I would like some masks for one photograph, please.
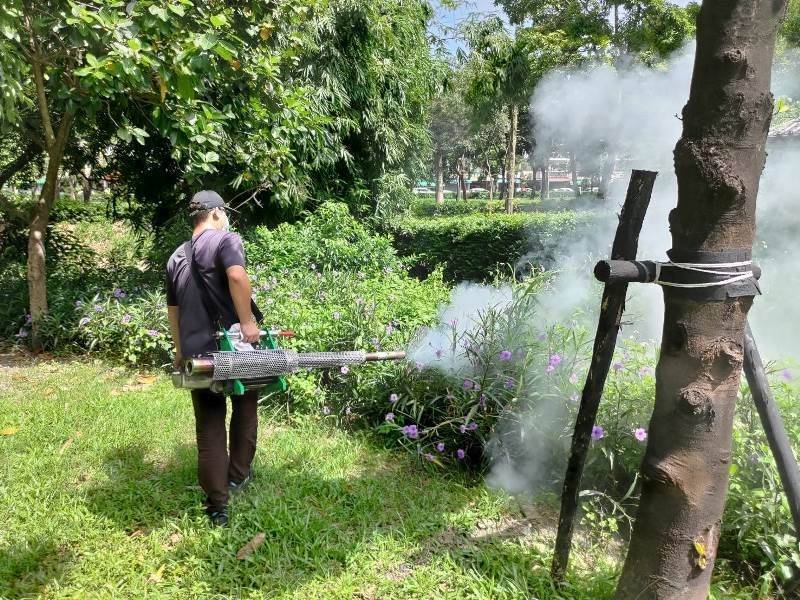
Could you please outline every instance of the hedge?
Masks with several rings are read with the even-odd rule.
[[[492,279],[497,269],[505,265],[516,265],[523,257],[526,263],[549,268],[555,262],[557,247],[568,243],[571,236],[579,235],[580,230],[594,223],[593,211],[542,211],[508,215],[503,213],[488,213],[432,218],[406,217],[395,224],[392,231],[396,248],[401,256],[410,257],[413,273],[419,277],[424,277],[439,265],[443,266],[445,280],[450,281],[486,281]]]

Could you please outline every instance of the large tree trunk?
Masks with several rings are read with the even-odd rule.
[[[92,191],[91,172],[91,167],[87,165],[81,174],[82,186],[82,190],[83,198],[84,202],[88,204],[91,200]]]
[[[650,425],[648,445],[642,467],[642,497],[616,598],[701,600],[707,598],[719,537],[731,456],[732,419],[743,359],[743,337],[751,295],[718,300],[695,300],[686,290],[664,287],[665,313],[654,410]],[[674,259],[679,260],[696,252],[752,251],[757,189],[765,158],[765,144],[773,103],[769,90],[771,66],[777,28],[786,5],[785,0],[705,0],[698,16],[697,49],[689,100],[683,111],[683,135],[675,147],[675,164],[678,181],[678,203],[670,218]]]
[[[29,228],[29,236],[27,250],[27,277],[30,313],[32,320],[32,337],[31,342],[34,349],[42,349],[41,326],[48,309],[46,281],[46,265],[45,238],[51,210],[57,198],[59,175],[67,139],[72,125],[73,117],[72,113],[66,113],[62,118],[61,124],[48,149],[48,159],[45,182],[40,195],[33,208]]]
[[[443,162],[443,155],[441,149],[437,149],[435,155],[435,198],[437,204],[442,204],[444,201],[444,185]]]
[[[518,121],[518,106],[513,102],[509,107],[509,111],[510,127],[507,156],[508,164],[509,165],[507,170],[509,179],[505,199],[505,208],[507,213],[510,214],[514,211],[514,201],[516,162],[517,125]]]
[[[541,186],[541,198],[543,201],[549,199],[550,186],[549,183],[549,157],[541,168],[542,183]]]

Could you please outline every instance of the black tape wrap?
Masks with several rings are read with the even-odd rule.
[[[751,277],[725,284],[705,287],[678,287],[663,285],[664,289],[675,295],[692,299],[715,300],[722,300],[739,297],[760,295],[761,291],[756,278]],[[751,265],[734,266],[721,266],[718,270],[725,273],[719,275],[672,266],[664,263],[660,269],[659,281],[666,283],[687,284],[700,284],[724,281],[732,277],[731,273],[743,273],[753,270]],[[678,252],[673,249],[666,253],[673,263],[692,263],[703,265],[703,270],[717,270],[716,265],[744,262],[752,260],[751,250],[737,250],[717,252],[706,251]]]

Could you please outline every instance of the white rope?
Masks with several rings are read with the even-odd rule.
[[[752,270],[744,271],[723,271],[713,270],[713,268],[725,268],[742,267],[752,265],[752,260],[727,263],[676,263],[671,261],[667,262],[656,262],[656,271],[655,278],[653,282],[659,285],[680,288],[701,288],[722,286],[754,277]],[[682,283],[663,281],[660,279],[662,266],[678,268],[690,271],[725,276],[729,276],[728,278],[720,281],[696,283]]]

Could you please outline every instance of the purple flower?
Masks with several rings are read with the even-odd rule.
[[[326,415],[330,415],[331,411],[331,409],[327,406],[323,406],[322,411],[323,414]]]
[[[569,382],[574,385],[575,384],[577,383],[578,377],[577,373],[574,373],[574,372],[570,374],[569,378]]]
[[[616,373],[617,372],[618,372],[624,368],[624,366],[622,362],[617,362],[612,365],[612,366]]]
[[[158,336],[159,334],[159,332],[158,331],[154,329],[151,329],[147,332],[149,336],[154,337]]]
[[[791,373],[788,369],[784,369],[781,373],[781,377],[786,381],[790,381],[794,378],[793,377]]]
[[[642,377],[649,376],[653,374],[652,368],[648,367],[642,367],[639,371],[639,376]]]
[[[439,452],[443,452],[445,449],[445,444],[442,442],[440,442],[436,444],[436,450]]]
[[[481,409],[485,409],[486,407],[486,398],[485,394],[481,394],[480,398],[479,399],[479,405]]]
[[[417,370],[421,372],[424,368],[424,364],[422,362],[418,361],[416,361],[415,365]]]
[[[464,434],[466,431],[466,426],[465,424],[461,424],[459,430],[460,428],[460,433]]]
[[[427,453],[423,455],[426,460],[431,461],[431,462],[435,460],[434,456],[430,453]]]
[[[21,328],[20,328],[19,332],[16,335],[16,337],[21,339],[24,338],[28,337],[28,333],[25,329]]]
[[[25,317],[26,321],[25,322],[26,325],[28,325],[32,323],[32,315],[30,314],[26,314]]]
[[[478,428],[478,424],[476,422],[472,422],[468,425],[467,426],[467,430],[473,431],[477,429]]]
[[[322,278],[322,274],[320,272],[316,272],[316,274],[315,275],[317,279],[321,279]]]
[[[337,311],[335,311],[332,316],[334,320],[339,320],[341,316],[341,313]]]
[[[312,263],[310,265],[310,269],[315,271],[317,267],[316,268],[316,264]]]
[[[465,457],[466,452],[462,449],[460,448],[456,450],[456,455],[459,460],[463,460]]]
[[[380,350],[380,342],[378,338],[376,337],[375,337],[371,339],[371,341],[372,345],[378,350]]]
[[[480,384],[476,382],[474,385],[474,390],[477,392],[481,390],[481,386]]]
[[[537,339],[540,341],[542,341],[546,340],[546,336],[544,333],[537,335]]]
[[[440,360],[443,354],[443,350],[441,349],[437,349],[435,352],[436,358]]]
[[[272,288],[271,287],[268,283],[264,283],[261,287],[263,291],[268,291]]]
[[[345,375],[349,373],[349,367],[345,365],[341,367],[340,372]]]
[[[393,333],[394,329],[393,325],[390,323],[385,326],[385,329],[386,335],[390,335]]]
[[[300,298],[300,294],[297,292],[292,292],[290,295],[290,297],[294,300],[296,300]]]
[[[640,442],[644,442],[647,438],[648,435],[646,429],[642,428],[636,428],[633,433],[634,437]]]
[[[407,425],[402,428],[402,433],[410,439],[417,439],[419,434],[418,429],[416,425],[412,424],[413,425]]]
[[[455,318],[450,321],[449,320],[449,325],[454,328],[458,325],[458,320],[459,319]]]
[[[395,420],[395,416],[393,412],[390,412],[385,415],[385,420],[388,422],[392,422]]]
[[[117,299],[121,299],[126,297],[126,293],[120,288],[116,288],[113,292],[113,296]]]
[[[512,389],[516,384],[516,382],[511,378],[507,378],[504,384],[505,388],[508,389]]]
[[[75,306],[76,308],[80,308],[83,304],[83,302],[79,300],[75,301]]]
[[[391,403],[396,403],[398,400],[398,394],[394,393],[392,393],[391,395],[390,393],[389,399]]]
[[[130,314],[126,314],[122,317],[121,322],[124,324],[126,324],[130,322],[132,317],[131,316]]]
[[[91,319],[87,317],[82,317],[84,318],[81,318],[78,324],[79,327],[82,327],[88,324],[91,320]]]
[[[505,361],[510,360],[512,356],[512,352],[508,350],[502,350],[499,355],[500,360]]]
[[[470,379],[465,379],[462,385],[463,389],[468,390],[473,389],[474,385],[475,385],[473,381]]]
[[[576,403],[580,401],[580,395],[576,393],[574,393],[570,396],[569,400],[574,403]]]
[[[553,367],[557,366],[561,363],[563,359],[560,355],[556,353],[550,356],[548,361],[548,365]]]
[[[274,286],[275,285],[277,284],[277,280],[276,277],[272,276],[270,279],[270,280]]]
[[[548,365],[546,368],[546,373],[550,374],[554,372],[555,370],[555,366],[551,365]]]
[[[597,441],[603,438],[605,435],[604,429],[598,425],[594,425],[591,432],[591,438],[593,441]]]
[[[364,299],[359,297],[358,296],[355,300],[356,305],[360,306],[360,305],[364,304]]]
[[[99,304],[95,304],[94,307],[94,311],[97,312],[101,312],[105,309],[104,308],[103,306]]]

